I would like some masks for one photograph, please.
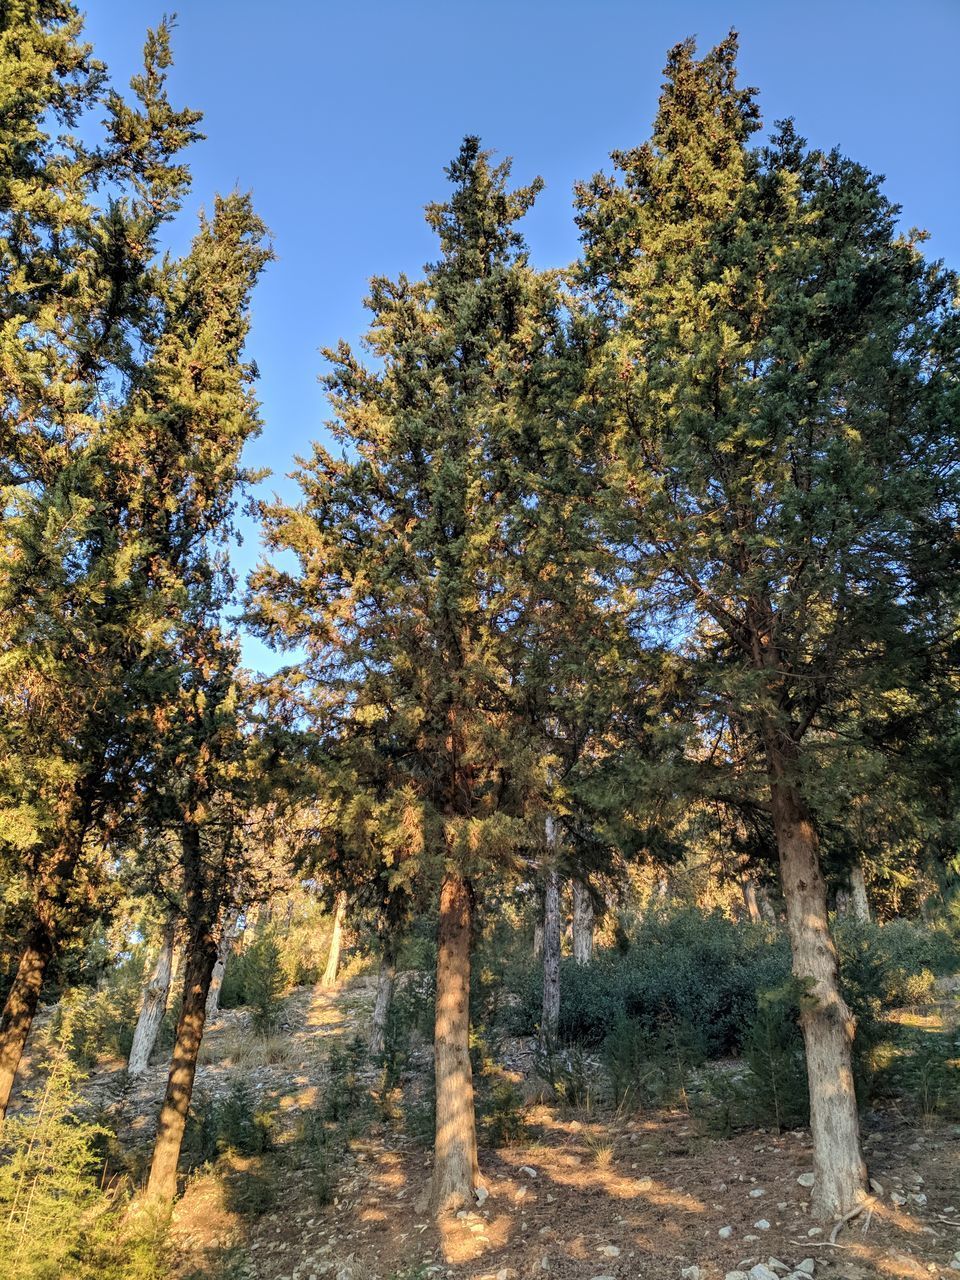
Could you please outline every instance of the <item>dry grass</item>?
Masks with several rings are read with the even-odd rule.
[[[221,1064],[245,1070],[276,1064],[291,1064],[299,1061],[302,1054],[287,1032],[259,1035],[247,1029],[235,1028],[201,1042],[200,1061],[206,1064]]]

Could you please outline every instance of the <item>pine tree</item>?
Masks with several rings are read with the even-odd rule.
[[[156,338],[154,296],[164,273],[155,253],[158,228],[178,209],[188,178],[176,155],[196,134],[197,113],[171,107],[164,82],[170,61],[168,23],[147,35],[143,73],[132,81],[134,106],[107,89],[104,70],[81,40],[81,21],[74,5],[53,0],[21,0],[0,12],[0,374],[0,477],[3,487],[0,601],[0,859],[10,867],[26,906],[19,964],[0,1023],[0,1113],[2,1117],[50,961],[98,908],[106,845],[128,781],[127,726],[144,693],[138,685],[158,612],[141,564],[141,549],[129,499],[137,484],[136,446],[121,427],[121,409]],[[85,114],[100,105],[107,111],[102,145],[87,148],[72,131]]]
[[[469,1045],[470,958],[475,898],[485,875],[511,875],[520,852],[540,843],[543,762],[516,684],[526,598],[517,544],[530,494],[516,407],[518,383],[551,338],[556,284],[531,270],[515,223],[530,206],[540,185],[509,192],[509,164],[494,165],[471,137],[447,172],[454,189],[448,202],[429,206],[426,219],[439,237],[441,255],[421,281],[373,279],[369,306],[374,317],[368,343],[382,368],[366,369],[345,344],[329,354],[335,366],[327,381],[336,415],[331,428],[345,451],[339,459],[318,446],[297,475],[305,496],[300,508],[268,510],[268,544],[297,554],[297,572],[263,567],[254,580],[258,626],[280,645],[303,645],[308,655],[304,674],[317,691],[316,716],[334,738],[364,738],[386,771],[381,797],[405,828],[405,876],[440,893],[435,1048],[437,1115],[433,1203],[439,1213],[466,1203],[479,1178]]]
[[[676,662],[687,663],[701,727],[734,725],[761,769],[778,849],[795,976],[808,988],[802,1018],[809,1078],[818,1214],[844,1213],[857,1202],[865,1182],[851,1064],[854,1021],[839,988],[836,950],[830,934],[816,810],[817,779],[836,747],[904,696],[919,697],[930,656],[952,632],[945,603],[958,469],[956,279],[923,259],[916,236],[897,236],[896,214],[875,176],[838,154],[810,150],[787,122],[764,148],[749,145],[759,121],[754,91],[736,85],[734,35],[698,62],[690,41],[672,50],[651,141],[613,157],[623,180],[600,176],[578,191],[583,281],[610,334],[594,376],[609,419],[611,533],[623,549],[624,570],[657,611]]]

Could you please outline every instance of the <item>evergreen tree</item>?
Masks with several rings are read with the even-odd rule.
[[[158,617],[129,503],[137,484],[137,452],[120,412],[156,339],[156,295],[165,271],[155,254],[158,229],[178,208],[188,180],[176,153],[196,136],[197,113],[170,106],[165,81],[170,60],[168,24],[147,35],[143,73],[132,81],[133,106],[105,87],[104,71],[80,38],[81,22],[74,5],[53,0],[23,0],[0,11],[0,480],[3,485],[0,607],[0,859],[12,872],[23,929],[18,966],[0,1022],[0,1110],[3,1114],[49,963],[97,908],[106,845],[127,781],[130,755],[123,750],[131,717],[144,696],[139,683]],[[85,113],[99,105],[107,111],[102,145],[87,148],[72,131]]]
[[[305,497],[300,508],[267,511],[268,544],[297,554],[296,572],[265,567],[254,577],[258,626],[269,639],[307,649],[306,674],[318,692],[315,714],[335,737],[366,737],[386,770],[385,799],[406,826],[407,876],[440,892],[435,1050],[437,1101],[433,1200],[438,1213],[466,1203],[479,1177],[469,1047],[470,956],[475,896],[485,875],[510,875],[520,852],[540,843],[543,753],[526,717],[517,675],[528,596],[517,553],[531,487],[522,459],[517,387],[556,329],[556,283],[532,271],[515,224],[530,206],[540,185],[509,192],[509,164],[492,165],[475,138],[467,138],[448,172],[454,190],[447,203],[428,206],[427,220],[440,239],[441,256],[422,281],[374,279],[369,304],[374,318],[368,342],[381,367],[366,369],[345,344],[329,354],[335,366],[327,381],[336,415],[331,428],[345,451],[339,459],[319,446],[297,474]]]
[[[817,781],[837,747],[866,732],[867,715],[892,711],[904,696],[923,698],[924,675],[952,629],[945,603],[958,493],[956,279],[924,260],[916,236],[897,236],[895,207],[881,194],[879,179],[839,154],[810,151],[787,122],[764,148],[750,147],[759,120],[754,91],[736,85],[734,35],[698,62],[690,41],[673,49],[651,141],[613,157],[623,180],[600,176],[578,191],[584,282],[610,334],[594,374],[609,423],[610,534],[623,549],[623,568],[655,610],[698,695],[698,725],[734,725],[762,771],[778,851],[795,975],[807,988],[802,1017],[808,1068],[816,1180],[814,1209],[823,1216],[849,1211],[865,1188],[851,1061],[854,1021],[839,988],[836,950],[830,934],[816,810]]]

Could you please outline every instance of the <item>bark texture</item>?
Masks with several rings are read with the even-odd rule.
[[[540,1036],[544,1047],[556,1045],[559,1021],[560,1003],[560,961],[561,939],[559,878],[557,871],[552,868],[546,872],[544,902],[543,985],[543,998]]]
[[[852,1064],[855,1020],[840,991],[837,953],[828,925],[826,885],[820,868],[818,835],[805,802],[787,776],[788,762],[778,750],[768,745],[773,823],[777,839],[794,973],[807,989],[800,1014],[808,1071],[815,1182],[811,1200],[813,1213],[823,1220],[849,1212],[866,1192],[866,1171],[862,1154]]]
[[[587,965],[592,962],[594,945],[594,912],[592,896],[587,886],[580,879],[573,879],[572,887],[573,951],[576,964]]]
[[[206,1013],[206,1003],[211,977],[217,954],[217,945],[211,936],[192,939],[186,961],[183,1003],[177,1028],[166,1092],[160,1114],[156,1139],[146,1192],[147,1199],[171,1203],[176,1194],[178,1162],[193,1089]]]
[[[171,920],[164,926],[160,948],[145,988],[131,1047],[128,1063],[128,1072],[133,1078],[141,1077],[146,1071],[167,1006],[172,979],[175,930],[175,922]]]
[[[863,870],[859,863],[855,863],[850,872],[850,901],[853,917],[859,921],[868,923],[871,919],[871,912]]]
[[[5,1116],[24,1049],[37,1008],[46,971],[52,955],[52,945],[48,931],[37,921],[27,934],[23,952],[0,1019],[0,1122]]]
[[[395,986],[397,969],[397,954],[396,942],[391,936],[385,940],[379,974],[376,999],[373,1014],[370,1047],[371,1054],[376,1055],[384,1053],[386,1029]]]
[[[444,877],[440,895],[435,1022],[436,1128],[431,1204],[437,1217],[457,1210],[472,1202],[472,1194],[479,1181],[473,1084],[469,1048],[469,1009],[472,909],[472,891],[468,880],[450,871]]]
[[[759,923],[761,918],[757,895],[756,886],[752,878],[747,873],[740,876],[741,891],[747,916],[751,923]]]
[[[239,912],[233,911],[224,926],[223,933],[218,949],[206,1002],[206,1019],[209,1020],[217,1016],[219,1009],[219,1000],[226,964],[235,947],[239,932]]]
[[[328,958],[321,985],[325,988],[330,988],[335,985],[338,973],[343,933],[343,927],[347,902],[345,893],[341,891],[336,897],[333,927]]]

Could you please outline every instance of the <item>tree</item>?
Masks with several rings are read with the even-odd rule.
[[[839,154],[809,150],[789,123],[781,124],[767,147],[750,147],[759,120],[754,91],[737,84],[733,35],[698,62],[690,41],[672,50],[651,141],[613,157],[623,180],[600,176],[578,190],[583,281],[610,335],[594,374],[608,414],[610,533],[622,549],[624,570],[659,614],[675,662],[685,662],[698,694],[697,725],[735,725],[760,762],[778,851],[795,975],[807,987],[801,1016],[809,1074],[815,1173],[814,1209],[822,1217],[852,1209],[866,1185],[851,1067],[854,1020],[841,994],[821,863],[816,795],[832,755],[905,696],[921,698],[925,676],[955,631],[947,600],[958,493],[956,279],[921,256],[918,235],[897,236],[895,207],[882,195],[879,179]]]
[[[23,924],[19,964],[0,1022],[0,1118],[6,1106],[49,964],[97,911],[110,833],[129,786],[128,729],[146,696],[145,669],[159,616],[134,510],[138,488],[137,449],[121,411],[157,338],[155,297],[166,268],[156,258],[157,231],[177,211],[189,180],[176,154],[197,136],[198,113],[170,106],[165,83],[170,60],[168,23],[147,34],[143,73],[132,81],[134,106],[106,87],[104,70],[81,40],[81,21],[74,5],[53,0],[25,0],[0,12],[0,72],[5,106],[0,114],[0,406],[0,481],[3,485],[0,589],[0,857],[19,885]],[[99,147],[86,147],[74,131],[85,111],[106,108],[105,134]]]
[[[381,367],[366,369],[345,344],[329,354],[335,368],[326,380],[336,415],[330,429],[345,451],[339,459],[318,445],[298,473],[304,501],[297,509],[274,507],[266,512],[269,546],[296,554],[296,572],[264,566],[253,579],[260,632],[284,646],[303,645],[320,715],[332,737],[365,739],[388,773],[379,803],[393,809],[408,877],[439,892],[435,1058],[437,1105],[433,1201],[438,1213],[466,1204],[479,1178],[469,1045],[470,958],[475,898],[485,875],[511,875],[520,850],[539,844],[543,763],[516,684],[525,600],[517,553],[530,480],[521,462],[516,388],[533,374],[560,325],[554,281],[531,270],[515,223],[530,206],[540,185],[509,192],[509,164],[492,165],[475,138],[467,138],[448,172],[454,188],[448,203],[428,206],[427,220],[440,239],[440,257],[421,281],[373,279],[369,304],[374,318],[368,342]]]

